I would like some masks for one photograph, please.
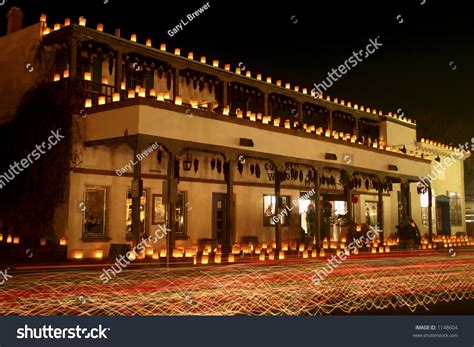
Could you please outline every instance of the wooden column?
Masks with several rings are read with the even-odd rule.
[[[356,117],[354,118],[355,122],[353,128],[353,134],[351,135],[356,135],[358,138],[359,128],[359,118]]]
[[[222,106],[223,108],[227,106],[228,106],[228,82],[224,80],[223,82],[222,80]]]
[[[276,204],[275,209],[275,214],[278,215],[281,211],[281,202],[282,204],[281,197],[281,178],[282,174],[278,167],[275,169],[274,192]],[[279,220],[275,225],[275,237],[277,255],[281,248],[281,221]]]
[[[401,187],[401,193],[402,221],[408,216],[408,203],[407,198],[408,200],[407,189],[407,183],[404,183],[402,180]]]
[[[263,116],[265,116],[269,115],[269,102],[268,93],[263,93],[264,99],[263,111],[264,110]]]
[[[316,214],[314,230],[315,230],[316,242],[316,248],[319,250],[321,247],[321,213],[320,192],[320,183],[319,172],[315,170],[314,182],[313,180],[315,193],[314,197],[315,209]]]
[[[116,91],[119,92],[121,91],[121,83],[123,80],[123,63],[122,65],[123,59],[123,54],[121,50],[118,50],[116,53],[116,78],[115,83]]]
[[[433,230],[432,219],[432,194],[431,183],[428,187],[428,230],[428,235],[429,241],[431,244],[432,240],[432,234]]]
[[[173,71],[173,99],[175,99],[179,94],[179,83],[180,69],[178,68],[174,68]]]
[[[235,160],[231,159],[228,155],[229,161],[228,171],[226,177],[226,185],[227,189],[226,200],[226,232],[224,235],[224,247],[228,247],[223,251],[230,253],[232,249],[232,246],[235,241],[235,233],[233,229],[235,216],[234,218],[233,197],[233,176],[235,164]]]
[[[328,116],[328,127],[332,132],[333,128],[333,121],[332,112],[334,111],[330,110],[327,110],[329,111]]]
[[[303,104],[302,102],[298,102],[297,104],[298,120],[299,124],[302,125],[303,123]]]
[[[382,184],[379,185],[378,194],[378,200],[377,209],[379,228],[380,230],[384,230],[384,215],[383,194],[383,189],[380,185]],[[381,244],[383,245],[384,239],[384,231],[383,231],[379,233],[379,235]]]
[[[349,187],[348,183],[347,182],[344,186],[344,191],[346,199],[347,206],[348,220],[349,224],[352,224],[353,220],[353,216],[352,199],[352,191]]]
[[[169,231],[167,235],[167,258],[171,257],[174,247],[175,249],[176,227],[176,213],[177,191],[176,174],[175,157],[178,150],[169,150],[168,155],[167,174],[167,178],[166,182],[167,186],[165,201],[167,201],[168,213],[168,227]],[[175,187],[172,186],[175,184]]]
[[[71,80],[73,80],[76,78],[77,74],[77,56],[78,52],[77,51],[77,47],[78,43],[76,38],[72,38],[71,41],[71,47],[70,66],[70,72]]]
[[[143,193],[143,183],[141,177],[141,161],[137,160],[137,155],[141,153],[141,149],[137,143],[134,149],[134,155],[133,160],[135,164],[133,168],[132,193],[132,223],[133,245],[134,247],[139,244],[142,236],[142,224],[140,219],[140,215],[141,197]]]

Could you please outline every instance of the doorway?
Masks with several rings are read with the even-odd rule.
[[[448,197],[444,196],[436,196],[436,219],[437,235],[451,235],[450,211],[450,202]]]
[[[226,193],[213,193],[212,198],[212,238],[218,241],[218,243],[223,244],[225,243],[226,223],[227,223],[226,216]]]

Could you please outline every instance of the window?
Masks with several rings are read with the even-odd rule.
[[[86,186],[84,194],[83,221],[83,225],[82,230],[83,234],[83,238],[102,238],[106,237],[106,207],[107,191],[105,187]]]
[[[379,221],[378,220],[378,202],[374,201],[366,201],[364,204],[365,223],[369,226],[374,226],[378,225]]]
[[[263,226],[274,226],[275,222],[271,219],[275,215],[276,197],[275,195],[263,195],[263,213],[264,221]],[[288,206],[288,209],[292,209],[292,206],[289,205],[291,200],[290,196],[281,196],[282,201],[281,202],[281,207],[282,209]],[[281,225],[285,226],[289,226],[289,214],[286,216],[282,214],[281,219],[280,217]]]
[[[126,238],[128,239],[133,238],[132,227],[132,188],[127,188],[126,199]],[[146,190],[144,190],[140,201],[140,220],[142,224],[142,231],[145,236],[147,231],[146,228],[146,222],[145,224],[146,216]]]
[[[461,201],[461,197],[460,193],[449,192],[450,202],[450,213],[451,225],[456,226],[461,226],[462,224],[462,216]]]
[[[176,237],[185,237],[186,235],[186,210],[187,208],[185,192],[179,192],[178,195],[178,201],[176,204],[176,212],[175,216],[176,230]]]
[[[428,202],[429,204],[428,196],[428,192],[427,192],[420,194],[421,217],[423,227],[424,226],[428,226],[429,225],[428,220],[429,222],[428,213]],[[436,211],[435,194],[434,190],[432,190],[432,225],[436,227]]]
[[[178,200],[176,204],[175,222],[176,232],[176,238],[182,238],[186,237],[186,213],[189,204],[186,203],[186,192],[178,192]],[[163,201],[163,196],[160,194],[153,194],[152,221],[153,225],[163,224],[167,225],[168,221],[168,207]],[[130,213],[130,219],[131,217],[131,211]]]

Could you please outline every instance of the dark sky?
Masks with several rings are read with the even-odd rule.
[[[183,52],[193,51],[196,55],[205,54],[208,58],[230,63],[234,66],[241,62],[254,73],[258,72],[311,89],[314,82],[321,82],[330,70],[342,63],[356,50],[363,49],[371,39],[380,36],[381,48],[342,77],[328,90],[328,94],[367,106],[394,112],[400,109],[406,116],[418,120],[418,134],[456,145],[468,141],[474,136],[474,123],[472,109],[474,98],[474,16],[469,1],[454,0],[450,1],[419,0],[401,1],[255,1],[209,1],[210,8],[171,38],[166,32],[208,1],[150,1],[96,0],[92,1],[38,0],[6,0],[6,4],[0,7],[0,34],[4,35],[6,28],[5,14],[12,5],[20,6],[25,13],[25,25],[37,22],[41,12],[48,14],[48,23],[62,22],[64,17],[70,17],[75,23],[80,15],[88,18],[88,26],[94,27],[97,22],[105,23],[105,31],[112,33],[115,27],[119,25],[125,38],[136,32],[141,43],[149,36],[155,44],[165,42],[171,48],[180,47]]]

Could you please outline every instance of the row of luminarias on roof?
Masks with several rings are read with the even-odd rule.
[[[375,115],[384,116],[383,111],[372,108],[357,104],[352,104],[352,102],[336,98],[331,99],[329,95],[325,96],[324,98],[322,94],[318,97],[324,100],[363,112],[371,113]],[[42,33],[46,35],[53,31],[61,29],[62,27],[71,25],[71,20],[66,18],[63,25],[58,23],[54,24],[53,30],[47,27],[46,22],[46,15],[42,14],[40,18],[40,22],[46,23]],[[411,124],[416,124],[415,121],[402,115],[399,115],[395,113],[389,112],[387,116]],[[298,86],[294,86],[292,91],[302,93],[308,95],[308,88],[301,88]],[[80,17],[78,22],[80,26],[86,26],[86,18]],[[235,67],[235,74],[242,75],[243,72],[241,67]],[[219,68],[219,60],[212,60],[212,67]],[[103,32],[104,28],[104,24],[100,23],[97,26],[97,31]],[[203,64],[207,64],[207,60],[206,56],[201,56],[199,61]],[[130,40],[136,43],[137,41],[137,35],[132,33]],[[175,48],[174,53],[176,55],[181,56],[181,48]],[[245,73],[245,77],[252,78],[252,73],[248,69]],[[282,80],[276,80],[275,85],[283,88]],[[147,39],[145,45],[152,48],[152,43],[151,39]],[[194,61],[194,56],[193,52],[189,52],[187,58]],[[225,64],[223,69],[230,72],[231,70],[230,64]],[[166,51],[166,44],[162,43],[160,46],[160,51]],[[265,82],[272,84],[272,77],[266,77]],[[285,83],[284,88],[291,90],[291,83]],[[262,74],[257,74],[256,79],[263,82]],[[312,89],[309,93],[312,96],[316,96],[316,92]]]
[[[352,143],[357,143],[358,139],[356,135],[351,134],[328,129],[324,130],[322,127],[316,128],[315,125],[309,125],[303,122],[303,128],[306,132],[351,142]],[[264,124],[272,124],[278,127],[281,125],[281,118],[248,111],[245,113],[240,109],[236,109],[236,118],[241,119],[246,118],[251,121],[256,122],[258,121]],[[136,96],[144,98],[147,97],[145,88],[138,85],[133,89],[126,91],[126,83],[121,81],[121,90],[125,91],[128,99],[136,98]],[[165,92],[157,92],[155,88],[151,88],[148,96],[156,98],[159,101],[172,101],[171,94],[169,91]],[[384,149],[388,151],[393,151],[397,152],[397,149],[389,146],[385,146],[383,139],[373,141],[369,137],[368,146],[375,148]],[[431,145],[447,150],[455,151],[459,151],[459,149],[435,141],[422,138],[420,143],[425,143]],[[192,108],[208,108],[208,103],[200,103],[196,98],[190,98],[190,104]],[[283,124],[284,128],[289,129],[294,128],[298,128],[299,124],[299,119],[292,122],[287,118]],[[104,105],[108,102],[106,96],[98,96],[98,105]],[[112,102],[117,102],[121,100],[121,93],[115,92],[112,96]],[[92,72],[85,72],[83,77],[85,81],[92,81]],[[178,95],[173,102],[177,105],[183,105],[183,97]],[[85,108],[92,108],[92,99],[86,99],[85,104]],[[102,84],[106,85],[109,84],[109,78],[106,76],[102,76]],[[227,106],[223,110],[223,115],[230,115],[230,107]],[[62,74],[64,78],[69,78],[69,70],[67,67]],[[55,81],[59,81],[62,75],[55,73],[53,79]]]

